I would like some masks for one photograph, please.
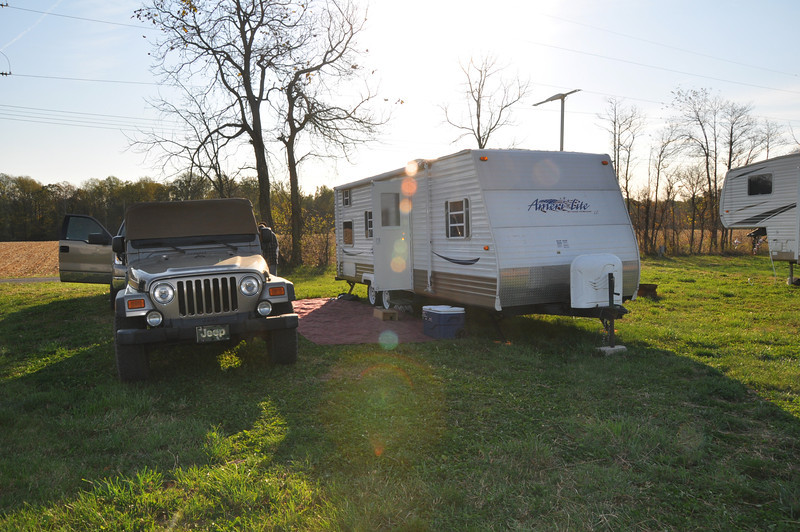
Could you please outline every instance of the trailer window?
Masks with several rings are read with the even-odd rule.
[[[469,205],[469,200],[465,198],[461,200],[445,202],[446,222],[446,234],[447,238],[466,238],[470,236]]]
[[[365,237],[370,240],[373,236],[373,226],[372,211],[364,211],[365,233]]]
[[[351,221],[343,221],[343,228],[342,234],[343,240],[343,244],[348,245],[353,245],[354,241],[353,222]]]
[[[772,174],[760,174],[758,175],[753,175],[748,177],[748,196],[759,195],[767,195],[772,193]]]
[[[381,227],[400,227],[399,193],[380,193],[381,207]]]
[[[343,206],[350,206],[351,204],[351,190],[349,189],[344,189],[346,190],[342,190],[342,202]]]

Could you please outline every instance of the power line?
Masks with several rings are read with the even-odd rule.
[[[791,94],[800,95],[800,91],[765,86],[751,83],[736,81],[683,71],[634,61],[607,56],[600,54],[539,42],[527,40],[522,40],[533,45],[565,51],[572,53],[614,61],[652,69],[712,80],[715,81],[780,92]]]
[[[112,25],[135,28],[141,30],[155,31],[156,28],[145,26],[147,25],[137,25],[90,18],[74,16],[25,8],[11,6],[7,4],[0,4],[1,7],[34,13],[64,18]]]
[[[561,17],[543,13],[540,15],[553,19],[589,28],[595,30],[654,45],[674,50],[731,64],[784,75],[792,77],[800,77],[797,73],[792,73],[779,70],[732,60],[693,50],[683,48],[623,33]]]
[[[5,108],[15,110],[19,109],[20,110],[31,111],[39,113],[56,113],[105,118],[116,118],[126,120],[150,122],[165,123],[163,120],[143,117],[135,117],[120,115],[116,115],[100,113],[93,113],[77,111],[71,111],[55,109],[32,107],[4,104],[0,104],[0,108]],[[178,122],[172,122],[172,124],[177,126]]]
[[[15,77],[42,79],[49,79],[67,81],[76,81],[85,82],[106,83],[125,84],[136,85],[153,85],[160,86],[164,83],[139,81],[117,80],[96,79],[86,78],[81,78],[58,76],[35,75],[29,74],[11,74]]]
[[[163,134],[167,133],[178,134],[183,132],[178,123],[162,123],[155,119],[128,117],[116,115],[104,115],[96,113],[85,113],[33,108],[18,106],[0,105],[0,120],[55,125],[85,127],[87,128],[136,132],[143,132],[147,130],[157,130]]]

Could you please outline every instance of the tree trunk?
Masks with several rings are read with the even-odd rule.
[[[302,219],[299,186],[296,157],[294,149],[294,139],[292,135],[286,144],[287,160],[288,164],[290,185],[291,223],[291,266],[297,266],[303,264],[302,255]]]
[[[270,227],[274,227],[271,209],[269,173],[266,156],[266,152],[263,140],[263,136],[260,129],[253,131],[252,137],[256,166],[257,176],[259,188],[259,202],[258,209],[260,220],[264,222]]]

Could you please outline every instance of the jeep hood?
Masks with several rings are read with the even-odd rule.
[[[262,255],[258,254],[248,255],[235,255],[226,250],[210,250],[183,254],[169,253],[155,254],[143,259],[137,260],[129,264],[131,277],[138,282],[144,281],[148,284],[155,278],[192,276],[201,275],[218,275],[224,273],[235,273],[242,270],[256,271],[263,275],[267,269],[267,265]]]

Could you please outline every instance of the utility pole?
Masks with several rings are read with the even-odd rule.
[[[532,105],[537,106],[549,102],[559,100],[561,101],[561,108],[560,141],[560,151],[564,151],[564,118],[565,110],[564,112],[565,103],[564,103],[567,96],[575,93],[580,91],[582,89],[576,89],[566,93],[559,93],[552,96],[542,101]]]

